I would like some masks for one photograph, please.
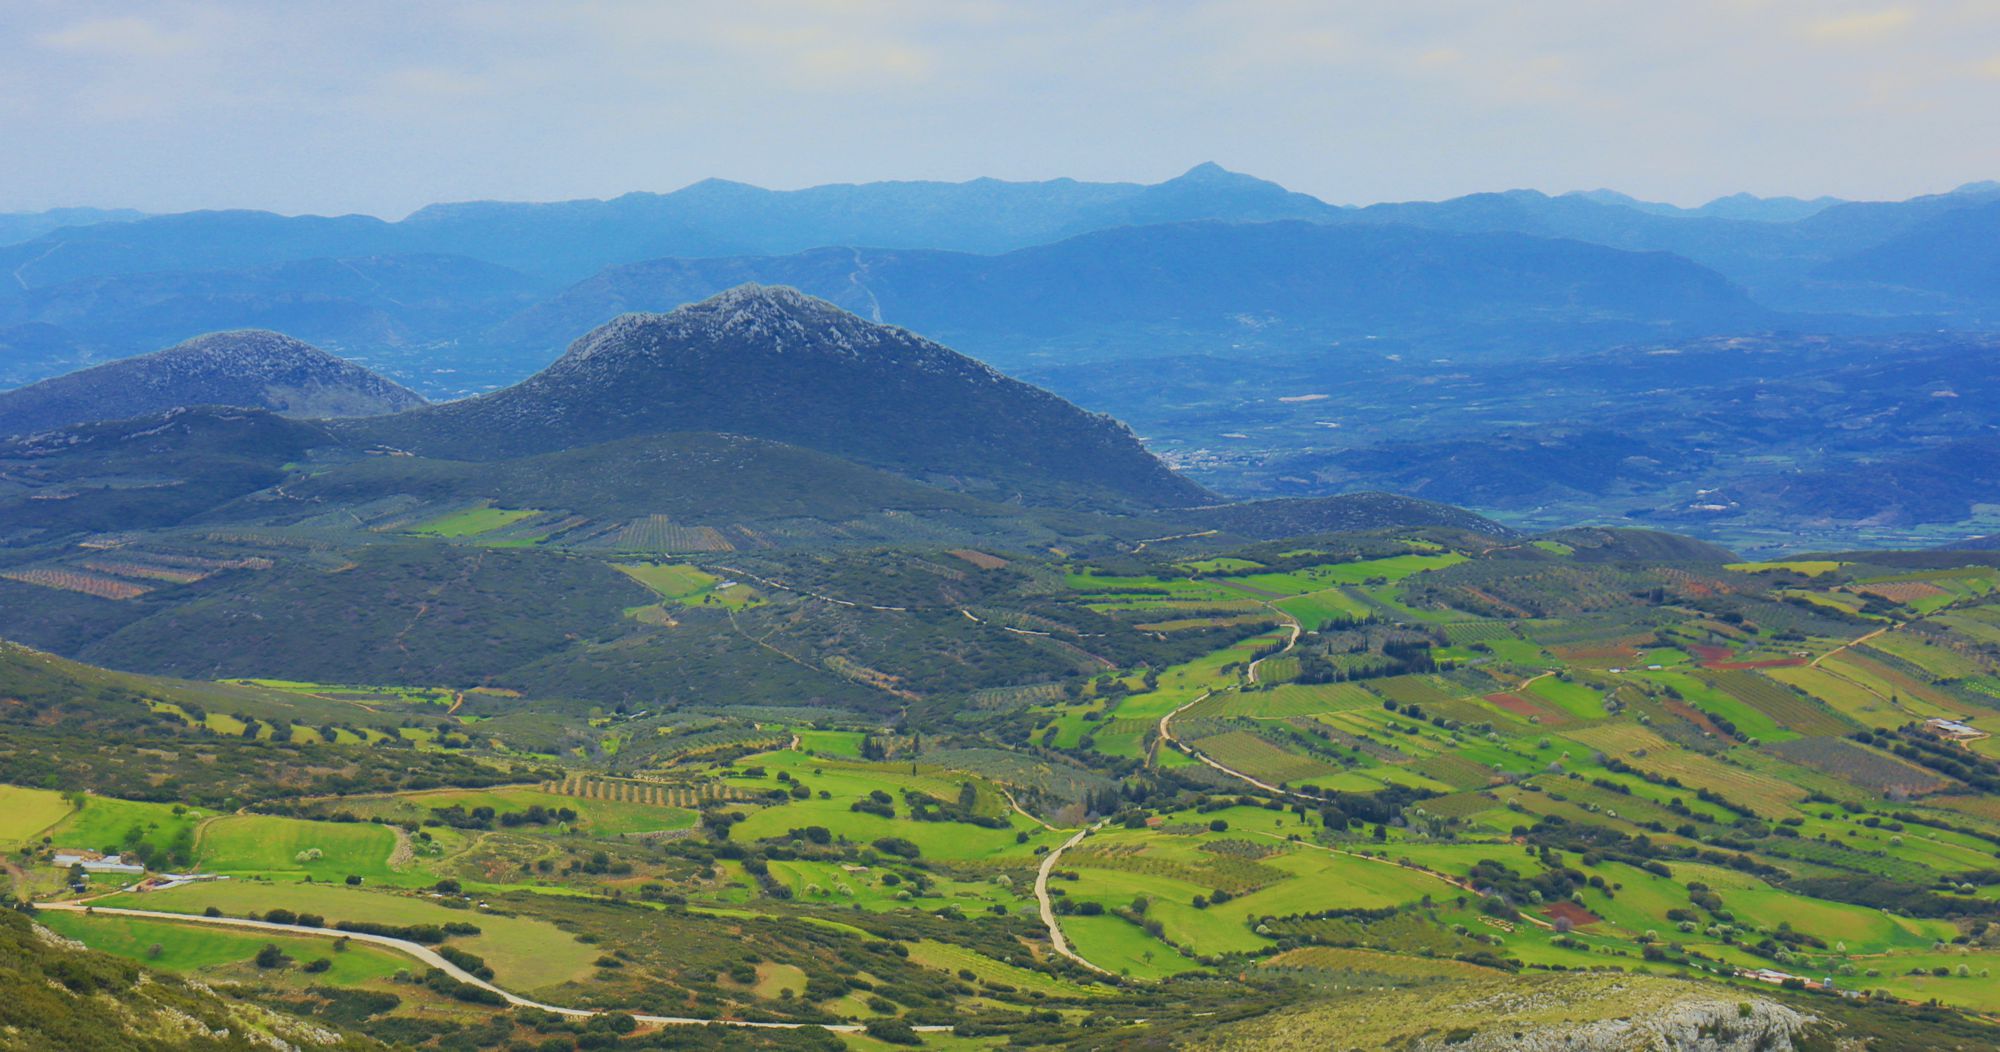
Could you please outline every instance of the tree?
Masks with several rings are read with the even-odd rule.
[[[276,944],[267,944],[255,955],[254,962],[258,968],[267,970],[281,968],[289,963],[289,958]]]

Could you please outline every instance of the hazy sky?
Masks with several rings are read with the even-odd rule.
[[[1896,198],[2000,176],[2000,4],[1990,0],[1641,0],[1523,0],[1519,2],[953,2],[949,0],[733,0],[729,3],[340,0],[335,2],[0,0],[0,211],[85,203],[169,210],[218,206],[399,215],[430,200],[551,199],[671,189],[711,175],[776,187],[885,179],[1046,178],[1157,181],[1208,159],[1338,202],[1423,198],[1523,186],[1555,191],[1603,186],[1687,204],[1732,191]]]

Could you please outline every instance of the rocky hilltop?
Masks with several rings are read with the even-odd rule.
[[[0,394],[0,436],[23,435],[96,421],[125,419],[185,406],[214,405],[264,409],[295,418],[324,418],[389,414],[425,404],[421,396],[369,370],[299,340],[263,329],[208,334],[156,353],[112,362]]]

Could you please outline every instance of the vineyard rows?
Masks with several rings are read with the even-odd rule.
[[[541,787],[548,792],[585,799],[669,807],[697,809],[705,805],[743,799],[741,791],[712,781],[693,786],[660,784],[626,780],[613,780],[584,775],[572,774],[563,780],[546,783]]]

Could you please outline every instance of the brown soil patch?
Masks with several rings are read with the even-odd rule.
[[[1856,586],[1853,590],[1864,594],[1877,596],[1889,602],[1902,605],[1947,594],[1946,590],[1936,585],[1920,581],[1905,582],[1888,582]]]
[[[1509,691],[1484,696],[1486,701],[1507,712],[1524,717],[1536,717],[1542,725],[1554,725],[1569,722],[1567,714],[1549,708]]]
[[[1779,667],[1793,667],[1807,664],[1804,658],[1789,657],[1785,658],[1711,663],[1704,666],[1709,669],[1723,671],[1748,670]]]
[[[1661,703],[1667,711],[1695,725],[1709,734],[1719,738],[1728,738],[1704,713],[1684,701],[1676,700],[1665,700]]]
[[[1551,904],[1543,910],[1544,915],[1553,920],[1567,919],[1573,927],[1581,927],[1602,922],[1601,918],[1573,902],[1564,901]]]

